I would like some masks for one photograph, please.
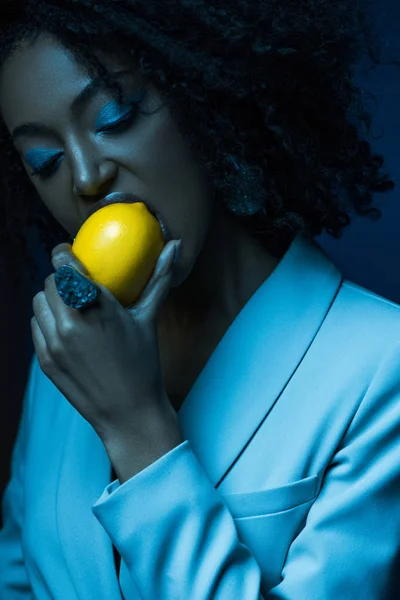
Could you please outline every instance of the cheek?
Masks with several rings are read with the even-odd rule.
[[[67,236],[75,237],[83,221],[80,217],[75,206],[69,201],[65,200],[59,195],[41,192],[40,200],[53,217],[65,231]]]

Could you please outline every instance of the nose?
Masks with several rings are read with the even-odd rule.
[[[75,197],[96,197],[108,193],[108,190],[115,179],[117,174],[117,167],[114,162],[108,160],[96,165],[94,161],[77,167],[74,174],[73,193]]]

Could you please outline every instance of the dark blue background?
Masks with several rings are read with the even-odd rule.
[[[356,79],[366,91],[373,93],[377,100],[378,106],[373,112],[375,116],[372,132],[375,136],[383,132],[383,138],[373,142],[373,148],[384,155],[386,168],[397,185],[395,190],[386,194],[376,194],[376,202],[382,209],[382,218],[375,222],[360,216],[345,230],[341,239],[336,240],[325,234],[316,239],[341,270],[345,277],[400,304],[400,271],[399,267],[400,253],[400,167],[399,163],[400,153],[399,149],[400,131],[400,67],[390,66],[382,66],[368,76],[360,73]],[[400,2],[393,0],[373,3],[374,18],[387,44],[384,54],[400,56]]]

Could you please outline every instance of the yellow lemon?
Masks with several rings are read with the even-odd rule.
[[[77,234],[72,246],[72,252],[86,268],[90,278],[104,285],[119,301],[125,308],[135,302],[149,282],[159,256],[165,244],[161,228],[156,218],[151,214],[142,202],[110,204],[93,213],[83,224]]]

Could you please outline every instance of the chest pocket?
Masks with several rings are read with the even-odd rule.
[[[265,596],[269,590],[281,581],[281,573],[290,544],[303,528],[309,511],[319,492],[322,479],[322,475],[314,475],[277,488],[245,493],[220,493],[230,512],[235,522],[237,533],[240,541],[248,547],[256,560],[262,572],[262,592]]]

